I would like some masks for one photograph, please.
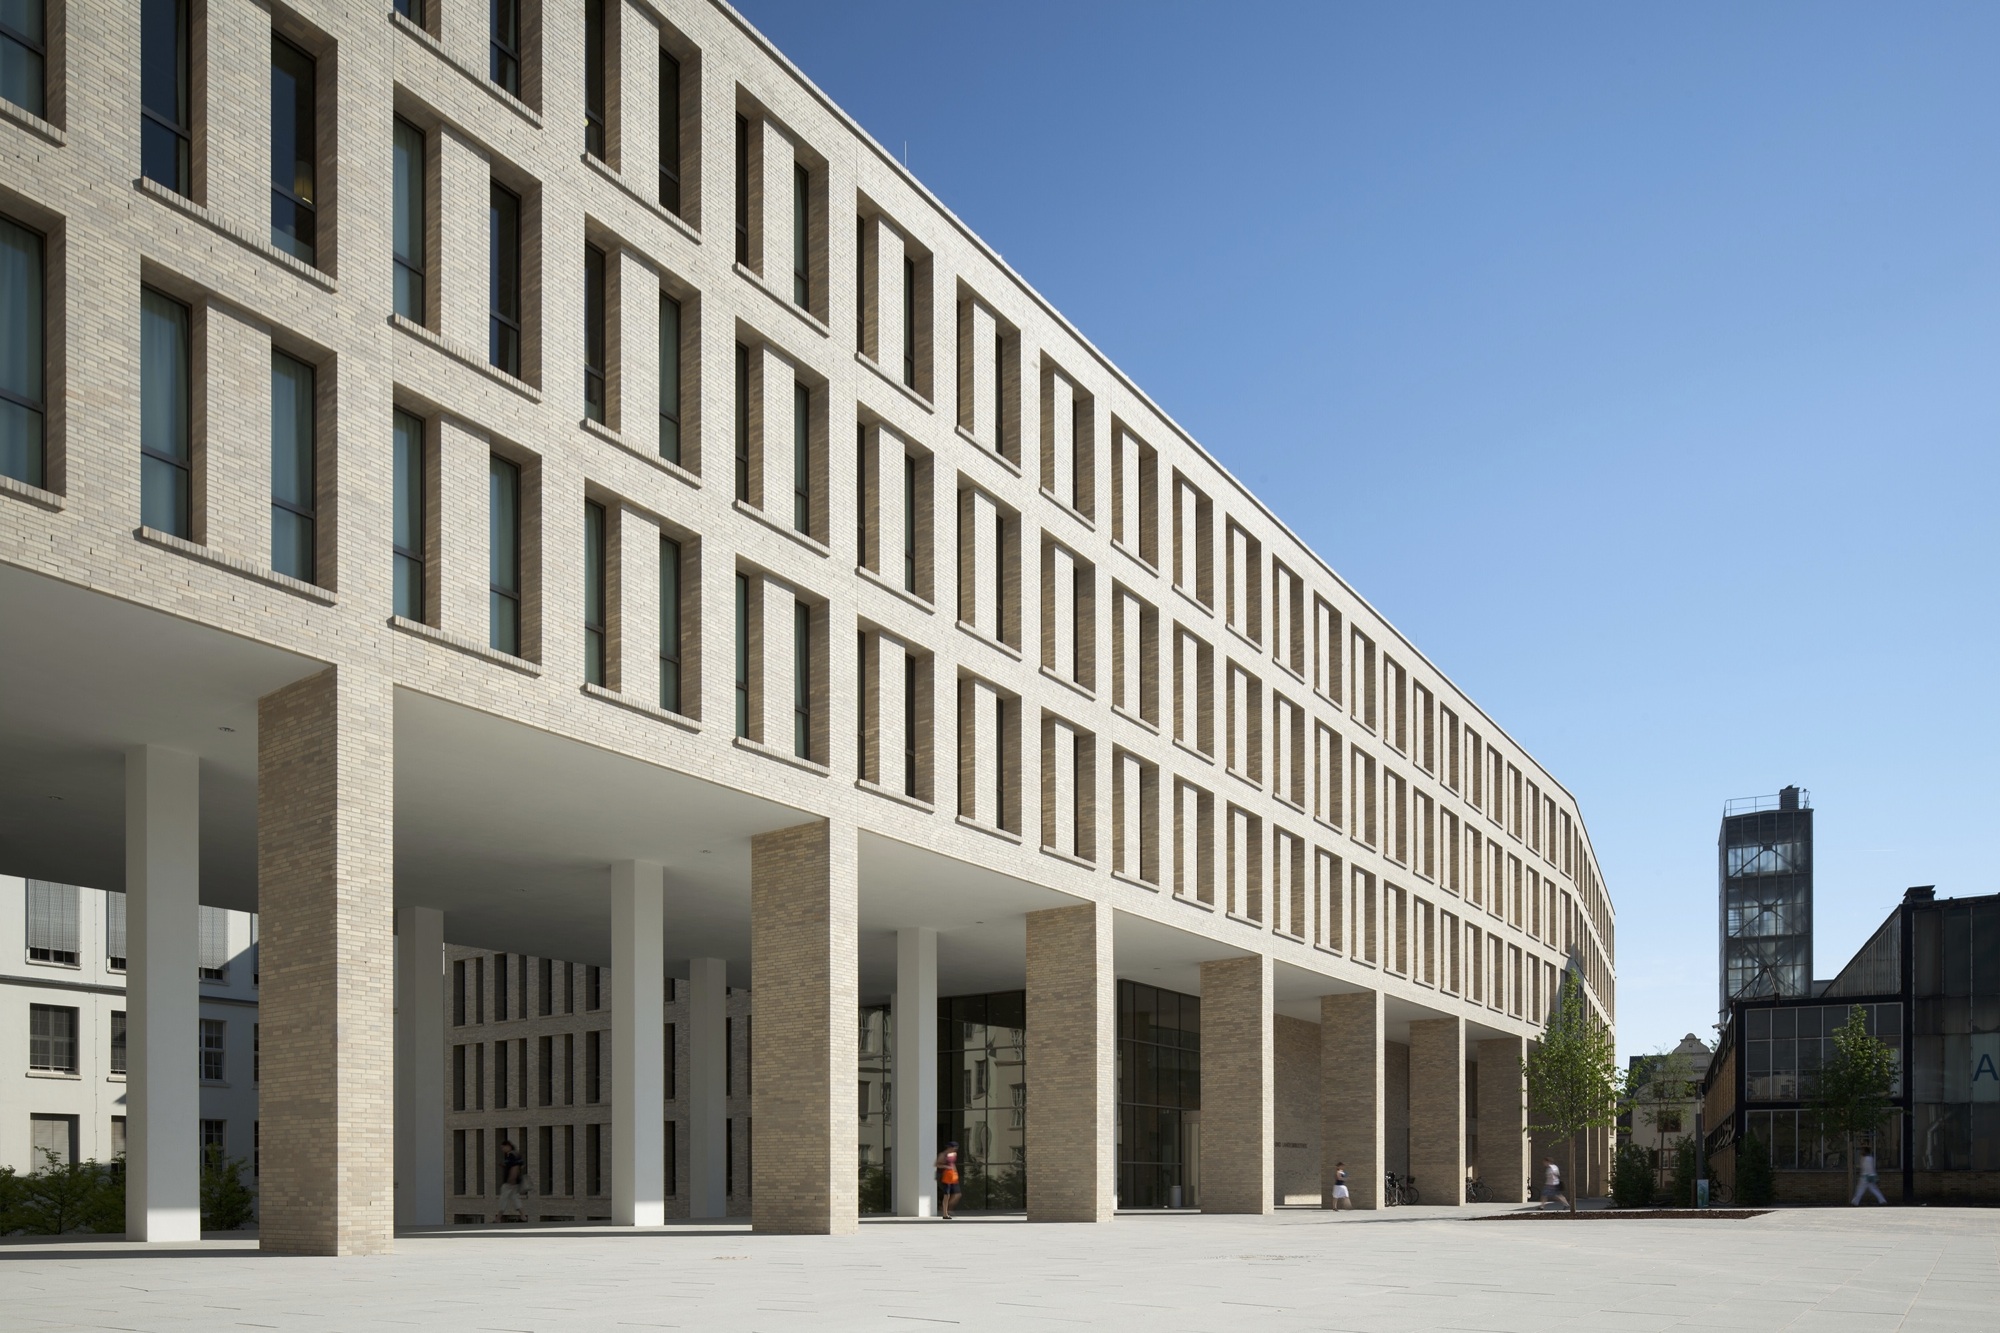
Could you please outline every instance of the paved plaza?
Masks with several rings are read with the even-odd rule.
[[[400,1237],[392,1257],[342,1260],[265,1257],[237,1239],[150,1251],[118,1244],[0,1244],[0,1327],[23,1330],[360,1329],[885,1329],[929,1323],[988,1328],[1447,1330],[1990,1330],[2000,1326],[2000,1211],[1927,1209],[1781,1211],[1746,1221],[1621,1220],[1483,1223],[1505,1205],[1448,1214],[1423,1208],[1340,1215],[1290,1208],[1265,1218],[1126,1214],[1107,1226],[1028,1225],[1018,1219],[869,1223],[847,1239],[752,1236],[745,1228],[689,1225],[634,1232],[595,1228],[463,1230]]]

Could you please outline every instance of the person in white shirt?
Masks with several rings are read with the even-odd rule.
[[[1886,1199],[1879,1188],[1877,1160],[1872,1148],[1866,1148],[1860,1162],[1859,1184],[1851,1201],[1851,1206],[1859,1206],[1865,1193],[1872,1193],[1878,1203],[1886,1205]]]
[[[1542,1195],[1543,1204],[1558,1203],[1567,1208],[1571,1205],[1563,1190],[1560,1170],[1552,1156],[1545,1159],[1545,1179]]]

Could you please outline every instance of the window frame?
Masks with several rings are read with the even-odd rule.
[[[608,573],[607,544],[609,537],[607,507],[600,502],[587,500],[585,504],[584,535],[585,558],[583,608],[585,647],[585,680],[602,688],[607,685],[608,663],[608,631],[606,586]]]
[[[424,130],[406,118],[397,115],[392,126],[392,158],[393,190],[391,225],[392,262],[397,280],[391,295],[397,313],[419,325],[425,325],[428,311],[427,286],[428,158],[429,137]],[[405,229],[413,233],[416,256],[407,254],[397,242],[397,234]],[[415,155],[407,170],[406,134],[415,138]],[[409,291],[411,309],[404,309],[404,292]],[[411,214],[407,229],[403,225],[405,212]]]
[[[202,1018],[198,1020],[199,1062],[199,1081],[206,1083],[225,1083],[227,1078],[226,1020]]]
[[[489,81],[516,99],[521,98],[524,43],[521,34],[520,0],[489,0]],[[503,22],[511,30],[503,32]]]
[[[74,1075],[80,1072],[79,1032],[80,1012],[79,1007],[30,1003],[29,1008],[29,1035],[28,1070],[36,1072]],[[48,1028],[39,1034],[36,1030],[37,1019],[51,1024],[57,1014],[67,1015],[68,1033],[66,1039]],[[61,1057],[66,1053],[68,1062],[62,1064]],[[67,1040],[66,1051],[58,1044]],[[41,1055],[38,1061],[38,1042]]]
[[[142,176],[184,197],[192,197],[192,29],[190,0],[144,0],[141,16],[140,64],[141,68],[141,142],[140,163]],[[145,40],[145,11],[156,5],[172,6],[175,22],[174,78],[177,106],[172,113],[179,119],[170,119],[168,112],[150,104],[145,95],[147,46]],[[158,126],[173,136],[175,181],[163,180],[149,170],[145,142],[147,125]]]
[[[295,43],[273,33],[272,40],[272,150],[274,162],[279,148],[277,106],[281,52],[289,52],[303,63],[311,78],[303,97],[295,99],[295,107],[306,112],[295,122],[291,157],[294,163],[303,160],[310,163],[312,199],[297,194],[297,173],[289,183],[280,182],[274,173],[271,183],[272,201],[272,245],[302,262],[317,268],[320,236],[318,203],[320,166],[317,98],[319,81],[316,58]],[[294,209],[303,209],[310,239],[300,240],[299,219],[295,214],[291,233],[281,231],[277,222],[281,204],[288,204]],[[298,154],[302,145],[307,153],[303,159]],[[297,78],[297,71],[285,71]],[[302,246],[305,254],[293,247]]]
[[[272,508],[272,569],[308,583],[316,582],[317,573],[317,412],[316,408],[318,371],[312,364],[273,347],[273,392],[271,454],[272,472],[271,504]],[[303,483],[304,502],[283,498],[278,494],[279,420],[276,389],[280,359],[305,369],[308,399],[304,416],[307,432],[305,445],[306,473]],[[302,522],[304,528],[306,564],[303,572],[280,568],[278,537],[281,513],[289,514]]]
[[[663,532],[659,537],[660,599],[660,635],[659,660],[660,708],[680,715],[683,711],[683,670],[685,661],[683,588],[682,579],[685,552],[680,540]]]
[[[660,60],[658,86],[659,123],[658,127],[659,167],[659,202],[672,216],[681,217],[683,201],[680,103],[683,71],[681,61],[664,46],[658,48]]]
[[[584,269],[584,416],[600,425],[608,425],[608,405],[607,252],[595,243],[586,242]]]
[[[685,310],[681,301],[663,289],[660,293],[660,336],[659,343],[660,425],[659,456],[678,467],[682,463],[683,391],[681,364],[685,351]],[[671,339],[667,336],[670,322],[672,331]]]
[[[584,153],[608,165],[607,77],[606,73],[609,38],[605,10],[605,0],[584,0],[584,116],[585,122]]]
[[[48,94],[47,79],[47,8],[37,0],[35,11],[42,15],[43,37],[40,41],[0,20],[0,41],[10,42],[22,48],[35,59],[40,93],[37,105],[6,99],[39,118],[46,118]]]
[[[193,471],[192,409],[193,391],[193,312],[191,306],[154,287],[142,285],[141,290],[141,511],[142,523],[146,518],[146,459],[176,470],[181,487],[177,494],[173,528],[160,529],[187,540],[192,538],[194,476]],[[179,457],[149,447],[146,427],[148,420],[145,399],[145,341],[143,328],[149,297],[179,313],[179,368],[183,376],[179,395],[181,411],[176,433],[185,452]]]
[[[420,623],[427,623],[426,496],[428,475],[426,419],[401,407],[392,408],[392,598],[395,614]],[[417,545],[408,546],[398,539],[400,513],[404,506],[400,501],[406,489],[411,531]],[[403,583],[400,577],[405,565],[414,568],[414,599],[407,607],[402,601]],[[404,421],[414,428],[407,441],[413,467],[406,470],[403,456],[405,445]]]
[[[522,234],[523,202],[521,196],[495,179],[489,179],[489,364],[517,379],[522,378],[523,338],[522,278]],[[502,228],[509,229],[506,246],[502,246]],[[502,297],[511,309],[502,309]]]
[[[48,386],[48,239],[46,233],[11,216],[0,214],[0,226],[14,229],[31,242],[34,274],[31,309],[23,312],[22,331],[33,346],[37,396],[33,399],[0,383],[0,403],[10,404],[30,417],[35,438],[23,461],[22,476],[0,466],[0,473],[40,488],[47,485],[48,463],[48,427],[47,408]],[[8,317],[17,294],[9,290]]]
[[[489,647],[516,657],[521,656],[524,628],[522,576],[522,470],[519,464],[496,453],[489,456]],[[501,497],[494,490],[495,483],[503,483],[511,488],[511,510],[504,553],[495,502]],[[511,643],[501,643],[501,621],[497,613],[503,604],[512,608]],[[503,552],[512,563],[511,588],[495,580],[496,566]]]

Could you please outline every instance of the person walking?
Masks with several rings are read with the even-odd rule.
[[[944,1150],[939,1153],[934,1164],[940,1203],[940,1216],[942,1220],[953,1220],[953,1210],[962,1190],[959,1167],[959,1145],[955,1140],[946,1144]]]
[[[1872,1193],[1878,1204],[1886,1205],[1886,1198],[1879,1189],[1878,1176],[1878,1164],[1872,1146],[1864,1149],[1860,1164],[1860,1173],[1859,1184],[1851,1201],[1851,1206],[1859,1206],[1865,1193]]]
[[[1542,1194],[1542,1201],[1545,1207],[1551,1203],[1560,1203],[1565,1209],[1571,1206],[1564,1192],[1560,1170],[1552,1156],[1545,1158],[1545,1178]]]
[[[1348,1177],[1343,1161],[1336,1162],[1334,1192],[1334,1209],[1338,1211],[1351,1208],[1351,1195],[1347,1181]]]
[[[525,1160],[510,1139],[501,1142],[500,1199],[499,1216],[502,1221],[509,1220],[509,1213],[513,1215],[512,1220],[525,1222]]]

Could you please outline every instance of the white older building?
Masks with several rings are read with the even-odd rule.
[[[283,1252],[380,1253],[404,1226],[447,1221],[442,945],[610,967],[610,1212],[628,1224],[666,1215],[665,980],[689,983],[687,1158],[700,1216],[717,1216],[732,1146],[724,1082],[726,989],[751,987],[750,1086],[750,1212],[759,1230],[839,1233],[856,1225],[867,1145],[900,1212],[925,1208],[938,1130],[981,1125],[980,1190],[1041,1220],[1109,1220],[1122,1189],[1170,1190],[1197,1152],[1202,1209],[1259,1212],[1344,1159],[1365,1207],[1395,1161],[1451,1202],[1469,1159],[1503,1198],[1527,1174],[1520,1062],[1566,972],[1613,1018],[1613,910],[1573,795],[1226,469],[1227,439],[1206,450],[730,8],[707,0],[498,0],[495,4],[30,0],[41,27],[11,36],[0,128],[0,850],[16,873],[128,892],[130,1234],[153,1241],[190,1235],[195,1185],[198,908],[260,915],[262,1246]],[[860,1107],[862,1010],[891,1015],[887,1113]]]

